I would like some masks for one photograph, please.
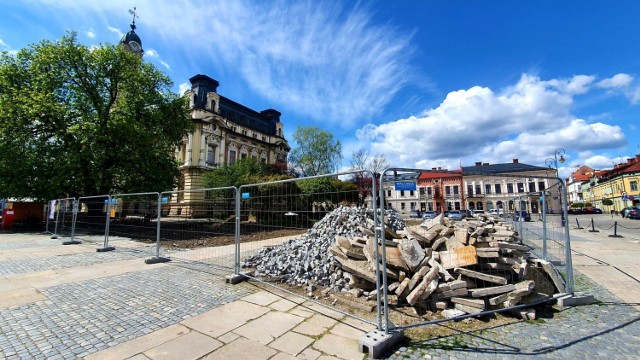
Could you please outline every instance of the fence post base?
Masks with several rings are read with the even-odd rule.
[[[115,247],[113,247],[109,246],[109,247],[100,248],[96,249],[96,252],[103,252],[114,251],[115,249]]]
[[[152,257],[150,258],[146,258],[145,260],[145,264],[152,264],[163,263],[171,261],[171,259],[164,257]]]
[[[235,284],[239,283],[248,279],[247,275],[242,273],[238,274],[232,274],[225,276],[225,279],[226,283]]]
[[[379,358],[385,351],[391,348],[404,339],[404,330],[391,330],[387,333],[380,330],[374,330],[362,336],[359,340],[359,348],[360,352],[370,354],[371,358],[375,359]]]
[[[585,293],[579,292],[575,292],[573,295],[569,294],[565,296],[558,299],[558,306],[562,307],[573,306],[590,305],[595,302],[593,295]]]
[[[81,244],[81,241],[75,240],[70,240],[66,241],[64,241],[63,240],[62,245],[74,245]]]

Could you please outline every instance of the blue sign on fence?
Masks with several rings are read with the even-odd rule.
[[[405,181],[399,181],[395,182],[395,190],[400,191],[400,190],[415,191],[416,189],[416,184],[415,182]]]
[[[242,193],[241,195],[242,199],[249,199],[250,197],[250,193],[246,192],[248,193]]]

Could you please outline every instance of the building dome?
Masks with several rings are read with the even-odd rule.
[[[142,43],[140,38],[135,32],[135,28],[136,28],[135,24],[131,24],[131,30],[124,35],[121,40],[120,43],[124,45],[129,45],[130,41],[135,41],[142,49]]]
[[[128,11],[133,15],[133,19],[131,25],[130,23],[131,30],[123,36],[121,40],[120,39],[120,44],[130,51],[136,53],[141,58],[143,54],[142,43],[140,38],[135,32],[136,27],[135,22],[135,18],[137,17],[135,13],[136,8]]]

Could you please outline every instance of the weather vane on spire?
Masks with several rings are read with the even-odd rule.
[[[129,9],[129,13],[133,16],[131,27],[133,29],[137,28],[136,27],[135,24],[135,20],[136,16],[138,18],[140,17],[136,15],[136,7],[134,7],[133,10]]]

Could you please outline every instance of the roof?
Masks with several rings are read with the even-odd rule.
[[[487,164],[472,166],[462,167],[462,171],[463,175],[475,175],[473,174],[482,175],[489,175],[509,173],[513,173],[533,171],[545,171],[550,170],[546,167],[535,166],[517,162],[511,162],[513,163],[491,164]]]
[[[421,180],[435,179],[448,178],[460,178],[462,177],[462,173],[458,170],[459,171],[438,170],[434,170],[428,171],[429,170],[425,171],[422,171],[419,176],[420,181]]]

